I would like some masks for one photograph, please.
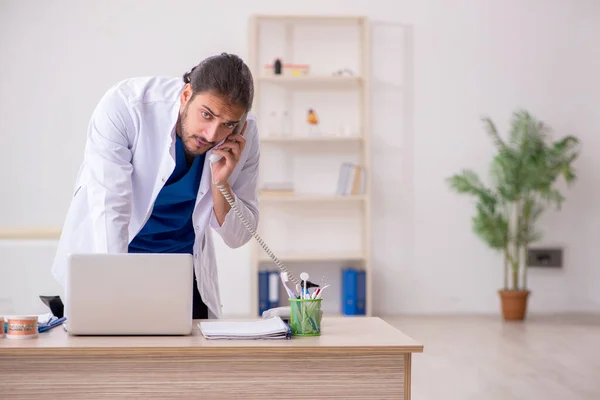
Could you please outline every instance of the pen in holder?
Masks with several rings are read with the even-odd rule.
[[[319,336],[321,333],[322,307],[321,309],[322,298],[314,299],[304,299],[290,298],[290,318],[289,323],[293,336]]]

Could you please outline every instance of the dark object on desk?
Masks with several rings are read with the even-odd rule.
[[[55,317],[59,318],[63,318],[64,314],[64,305],[62,301],[59,296],[39,296],[42,302],[50,308],[51,312]]]

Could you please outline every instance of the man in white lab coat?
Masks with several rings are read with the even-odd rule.
[[[229,247],[238,248],[252,237],[213,182],[222,182],[234,198],[236,206],[255,229],[258,222],[257,183],[258,179],[259,147],[256,119],[250,112],[254,92],[251,72],[241,59],[233,55],[223,53],[206,59],[181,78],[154,77],[127,79],[110,88],[94,110],[88,129],[84,157],[64,225],[52,271],[54,276],[61,284],[65,284],[66,257],[71,253],[102,252],[106,253],[145,252],[190,253],[194,255],[194,289],[193,318],[218,318],[221,314],[217,269],[210,229],[217,232]],[[213,180],[208,162],[209,154],[217,154],[224,157],[213,165]],[[233,129],[247,116],[241,132],[237,135]]]

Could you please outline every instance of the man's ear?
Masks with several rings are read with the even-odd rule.
[[[181,106],[183,106],[189,101],[192,96],[193,92],[193,90],[190,83],[187,83],[184,87],[180,96],[180,102]]]

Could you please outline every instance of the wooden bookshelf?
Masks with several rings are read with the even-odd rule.
[[[264,174],[263,159],[277,154],[285,160],[291,159],[298,153],[316,163],[335,155],[342,158],[351,153],[348,162],[360,166],[364,171],[364,183],[356,193],[356,184],[347,186],[352,194],[339,193],[339,187],[315,190],[319,194],[309,194],[304,190],[285,193],[261,192],[259,196],[262,224],[268,212],[281,205],[291,212],[302,211],[308,216],[302,221],[310,225],[310,211],[322,219],[331,210],[347,212],[359,228],[345,234],[358,235],[352,243],[357,242],[360,246],[341,251],[327,250],[327,243],[316,242],[299,248],[311,248],[324,247],[323,251],[293,252],[280,251],[269,244],[274,254],[292,270],[297,265],[315,264],[326,269],[328,276],[336,275],[335,268],[352,265],[366,271],[366,315],[372,315],[371,231],[371,112],[370,25],[364,16],[258,15],[251,18],[249,29],[249,50],[248,63],[255,79],[255,100],[252,111],[258,116],[259,133],[261,144],[261,174]],[[285,101],[294,103],[297,96],[312,94],[320,99],[338,96],[325,106],[332,106],[351,98],[357,101],[342,105],[344,117],[335,114],[328,108],[324,119],[343,120],[348,114],[356,119],[356,127],[347,134],[341,134],[346,130],[324,126],[317,135],[297,131],[285,132],[266,130],[268,122],[264,115],[272,113],[268,104],[272,92],[283,94]],[[258,314],[258,271],[273,268],[274,264],[258,243],[253,243],[251,269],[252,282],[251,299],[253,317]],[[267,42],[281,41],[282,63],[292,65],[310,65],[308,72],[297,72],[296,76],[283,74],[277,75],[264,68],[275,60],[270,57]],[[310,62],[311,56],[324,56],[329,60],[339,55],[330,51],[337,46],[324,44],[329,39],[338,41],[340,37],[353,43],[343,42],[347,51],[339,65],[331,64],[331,69],[344,69],[341,64],[348,62],[357,67],[348,73],[336,74],[317,62]],[[321,173],[342,175],[342,162],[338,164],[323,162],[321,169],[312,172],[316,181],[324,185],[332,179],[318,181]],[[303,48],[301,32],[308,33],[311,46],[316,45],[316,50]],[[282,35],[264,35],[273,25],[281,28]],[[321,34],[337,29],[353,32],[349,35]],[[298,119],[300,110],[292,107],[290,111]],[[287,299],[281,298],[281,304],[287,304]],[[278,169],[285,170],[285,166],[279,164]],[[258,230],[267,229],[262,225]],[[322,194],[330,189],[331,193]]]

